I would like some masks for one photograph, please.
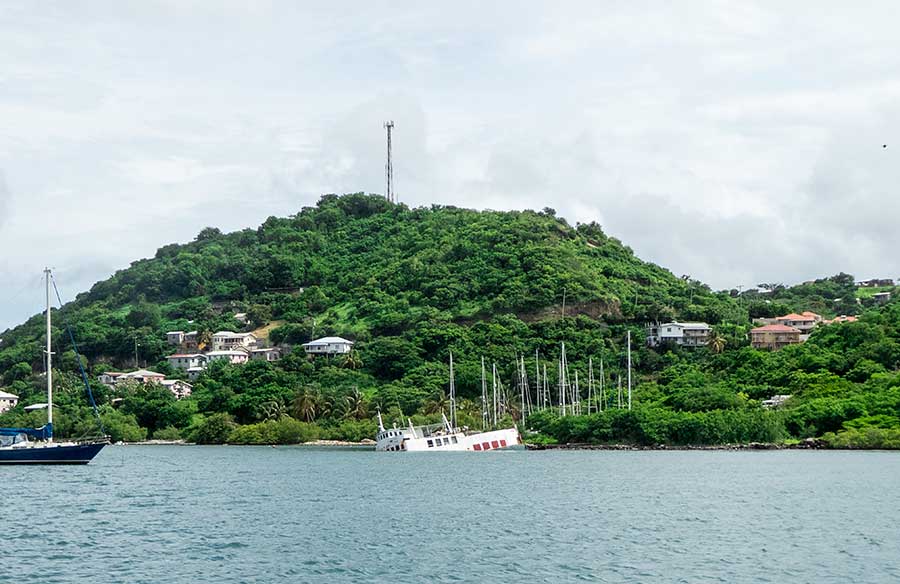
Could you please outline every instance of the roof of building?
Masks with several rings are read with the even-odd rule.
[[[178,358],[188,358],[199,357],[203,357],[205,356],[201,353],[192,353],[188,354],[173,354],[166,357],[167,359]]]
[[[822,317],[818,314],[811,311],[804,311],[801,313],[803,316],[807,316],[815,318],[820,318]]]
[[[179,334],[184,334],[184,331],[168,331],[166,334],[168,335]]]
[[[211,351],[206,354],[207,357],[224,356],[234,356],[238,355],[247,356],[247,352],[238,350],[219,350],[215,351]]]
[[[164,380],[160,384],[166,387],[177,384],[181,384],[193,388],[192,384],[182,380],[172,379]]]
[[[101,375],[111,376],[109,377],[115,377],[120,376],[126,374],[123,372],[105,372]]]
[[[144,369],[140,369],[129,373],[122,374],[122,376],[127,377],[159,377],[163,378],[166,376],[163,374]]]
[[[815,316],[810,316],[805,313],[803,314],[792,313],[782,316],[776,317],[776,320],[805,321],[811,320],[815,320]],[[814,314],[813,312],[808,314]]]
[[[278,352],[279,350],[278,348],[270,347],[266,348],[261,348],[251,349],[250,353],[269,352]]]
[[[800,333],[801,331],[797,328],[781,324],[772,324],[759,327],[755,328],[750,331],[751,333],[762,332],[793,332]]]
[[[252,333],[237,333],[230,331],[220,331],[213,334],[213,336],[236,337],[246,337],[250,336],[257,337]]]
[[[324,337],[309,342],[302,345],[305,346],[309,346],[327,344],[354,344],[354,342],[340,337]]]
[[[682,328],[691,329],[707,329],[711,327],[707,323],[699,322],[682,322],[672,321],[674,322],[666,323],[659,326],[677,326]]]
[[[19,396],[4,391],[0,391],[0,399],[19,399]]]

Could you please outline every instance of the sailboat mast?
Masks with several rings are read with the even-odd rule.
[[[627,333],[627,365],[628,369],[627,374],[627,389],[628,393],[627,397],[628,401],[628,410],[632,410],[632,374],[631,367],[632,369],[631,352],[631,333],[630,329]]]
[[[450,407],[451,411],[450,422],[451,427],[455,432],[456,424],[456,403],[455,386],[453,362],[453,358],[452,351],[450,351],[449,356],[450,382],[450,386],[449,390],[450,394]]]
[[[52,441],[53,407],[53,398],[52,393],[53,389],[52,380],[52,349],[51,310],[50,281],[51,270],[45,267],[46,305],[46,369],[47,391],[47,422],[50,427],[51,434],[47,441]]]
[[[593,388],[594,379],[593,374],[592,358],[589,356],[588,379],[588,384],[587,407],[587,414],[590,415],[592,408],[592,401],[594,397]]]
[[[604,366],[602,357],[601,356],[600,365],[600,374],[599,397],[599,409],[598,411],[602,412],[604,404]]]
[[[487,418],[488,416],[486,399],[487,393],[485,367],[484,357],[482,355],[481,360],[482,401],[481,399],[482,407],[481,406],[482,413],[482,430],[487,430]]]

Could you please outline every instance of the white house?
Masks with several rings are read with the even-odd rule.
[[[259,349],[252,349],[250,352],[250,358],[253,360],[262,360],[270,362],[279,360],[282,356],[278,348],[261,348]]]
[[[182,380],[164,380],[160,382],[162,386],[170,390],[177,400],[190,396],[192,391],[192,385],[189,383]]]
[[[708,324],[700,322],[688,322],[684,323],[674,322],[661,324],[657,323],[647,326],[647,344],[651,347],[656,347],[663,344],[675,344],[688,347],[702,346],[708,344],[711,328]]]
[[[179,353],[168,356],[167,359],[168,363],[175,369],[186,371],[196,367],[205,368],[207,361],[207,357],[200,353]]]
[[[324,337],[302,345],[307,354],[320,355],[337,355],[349,353],[352,349],[354,343],[346,339],[339,337]]]
[[[129,373],[125,373],[117,376],[115,383],[120,383],[123,381],[136,381],[142,383],[151,383],[155,382],[158,383],[165,380],[165,375],[145,369],[141,369]]]
[[[206,356],[210,362],[220,360],[224,360],[234,364],[241,364],[246,363],[249,359],[249,355],[247,351],[239,350],[219,350],[215,351],[212,351],[206,354]]]
[[[18,396],[4,391],[0,391],[0,414],[4,413],[15,407],[18,404],[19,398]]]
[[[256,336],[252,333],[236,333],[229,331],[218,331],[212,337],[212,347],[213,351],[231,350],[238,348],[243,348],[250,349],[256,347],[258,340]]]

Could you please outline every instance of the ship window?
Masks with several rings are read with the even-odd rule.
[[[507,445],[507,444],[506,440],[501,439],[500,442],[501,447],[506,447]]]
[[[453,444],[457,444],[458,442],[457,437],[452,435],[451,440]]]
[[[492,449],[493,448],[499,448],[499,444],[497,440],[491,442]]]
[[[481,444],[477,444],[477,443],[473,445],[473,449],[477,451],[481,451],[482,449]]]
[[[487,442],[483,442],[482,445],[483,450],[489,450],[490,448],[490,444]]]
[[[427,440],[427,446],[429,447],[433,447],[433,441],[431,440]]]
[[[445,437],[444,439],[443,437],[443,444],[445,445],[449,445],[450,441],[449,442],[449,438]]]

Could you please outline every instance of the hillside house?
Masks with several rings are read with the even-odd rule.
[[[883,287],[894,286],[895,284],[894,280],[890,278],[883,279],[873,279],[857,282],[856,285],[858,287]]]
[[[188,371],[193,368],[205,368],[207,361],[207,357],[200,353],[178,353],[166,357],[169,365],[176,369],[184,371]]]
[[[98,381],[102,384],[110,386],[114,385],[119,377],[125,373],[119,372],[104,372],[98,376]]]
[[[781,324],[771,324],[755,328],[750,331],[751,342],[751,346],[756,349],[777,350],[789,345],[801,343],[801,331],[794,327]]]
[[[251,360],[262,360],[272,362],[279,360],[281,356],[280,350],[276,348],[260,348],[250,350],[250,356]]]
[[[242,350],[218,350],[214,351],[210,351],[205,355],[210,363],[214,361],[224,360],[232,364],[245,364],[249,359],[249,352]]]
[[[879,304],[885,304],[890,300],[891,296],[891,292],[882,292],[880,293],[875,293],[872,297],[875,302]]]
[[[145,369],[141,369],[132,372],[119,375],[116,379],[116,383],[120,383],[124,381],[134,381],[145,384],[150,383],[158,383],[166,379],[165,375]]]
[[[845,315],[841,315],[834,318],[834,319],[823,321],[825,325],[826,324],[836,324],[852,322],[857,322],[859,317]]]
[[[808,311],[801,314],[793,313],[776,318],[774,324],[779,324],[798,329],[801,334],[801,341],[806,341],[814,328],[822,321],[822,316]]]
[[[19,400],[19,396],[4,391],[0,391],[0,414],[4,413],[16,407]]]
[[[316,355],[325,355],[329,356],[345,354],[349,353],[352,349],[354,343],[346,339],[339,337],[324,337],[302,345],[307,354]]]
[[[212,351],[225,351],[243,348],[248,350],[256,347],[258,342],[257,337],[252,333],[236,333],[229,331],[218,331],[212,337]]]
[[[234,319],[243,324],[246,325],[249,323],[249,319],[247,313],[246,313],[240,312],[242,313],[235,313],[233,317]]]
[[[199,337],[198,331],[192,331],[188,332],[180,331],[170,331],[166,333],[166,339],[168,344],[174,346],[180,346],[181,349],[185,351],[198,351]]]
[[[708,324],[700,322],[689,322],[683,323],[673,322],[662,324],[652,324],[647,327],[647,345],[653,347],[668,344],[674,344],[687,347],[705,346],[709,340],[711,328]]]
[[[192,389],[192,385],[186,381],[180,380],[164,380],[160,382],[162,386],[170,390],[176,399],[182,399],[191,395]]]

